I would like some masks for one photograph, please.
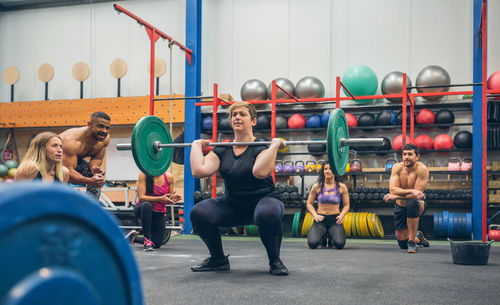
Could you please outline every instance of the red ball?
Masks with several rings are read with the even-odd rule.
[[[393,140],[392,144],[393,150],[402,150],[403,146],[403,139],[402,135],[397,135]],[[406,144],[408,144],[410,143],[410,139],[407,135],[406,137]]]
[[[435,122],[435,113],[428,109],[421,109],[416,116],[416,123],[419,124],[434,124]]]
[[[421,149],[429,150],[433,148],[433,141],[431,137],[427,135],[419,135],[421,136],[417,136],[414,140],[414,144]]]
[[[453,147],[453,139],[447,134],[440,134],[434,138],[433,145],[434,149],[452,149]]]
[[[300,129],[305,128],[306,122],[306,121],[305,117],[300,114],[293,114],[288,120],[288,128],[291,129]]]
[[[492,73],[488,79],[487,82],[487,89],[490,90],[500,90],[500,71],[495,71],[497,72]],[[496,97],[495,99],[497,100],[500,99],[500,97]]]
[[[356,127],[358,124],[357,118],[353,115],[349,113],[345,113],[345,115],[348,127]]]

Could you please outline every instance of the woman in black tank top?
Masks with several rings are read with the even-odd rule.
[[[69,179],[69,171],[62,163],[63,154],[62,147],[62,142],[58,135],[52,132],[42,132],[34,137],[31,142],[24,158],[17,170],[14,180],[39,180],[53,182],[63,182],[67,183]]]

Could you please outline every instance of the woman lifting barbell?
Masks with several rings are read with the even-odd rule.
[[[348,190],[345,184],[340,182],[331,170],[329,164],[325,163],[321,171],[317,181],[311,188],[307,202],[307,208],[315,220],[311,228],[308,233],[307,239],[309,247],[313,249],[317,248],[322,243],[325,247],[328,238],[328,247],[334,245],[336,249],[341,249],[345,246],[346,240],[346,234],[342,223],[346,214],[348,213],[350,206]],[[318,202],[318,207],[316,211],[313,205],[316,198]]]
[[[274,138],[269,146],[217,146],[204,157],[202,151],[209,142],[208,140],[197,140],[193,142],[190,157],[192,174],[197,178],[207,177],[219,171],[225,183],[226,193],[224,197],[204,200],[195,205],[191,213],[191,219],[194,230],[206,244],[210,252],[210,256],[199,265],[190,267],[194,271],[218,271],[229,270],[230,266],[228,258],[224,255],[221,237],[218,226],[235,226],[255,223],[259,228],[260,236],[268,255],[270,268],[269,272],[274,275],[288,275],[288,270],[283,264],[280,258],[280,249],[283,232],[283,226],[282,219],[284,211],[284,207],[275,188],[271,175],[273,171],[278,149],[286,147],[286,142],[280,139]],[[246,102],[237,102],[229,107],[229,114],[230,124],[234,132],[234,142],[252,142],[256,139],[253,134],[253,128],[257,122],[255,106]]]

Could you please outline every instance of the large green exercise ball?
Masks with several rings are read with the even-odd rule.
[[[347,88],[354,96],[360,96],[373,95],[376,93],[378,86],[378,81],[377,77],[375,73],[370,67],[363,65],[355,65],[357,66],[352,66],[346,71],[342,77],[342,82]],[[356,100],[357,102],[362,103],[368,103],[374,101],[371,99],[367,100]],[[343,88],[345,95],[350,96],[344,88]]]
[[[9,169],[16,168],[18,167],[18,163],[16,161],[12,160],[9,160],[5,162],[5,167],[6,165]]]
[[[7,176],[9,168],[6,166],[2,164],[0,164],[0,177],[4,177]]]

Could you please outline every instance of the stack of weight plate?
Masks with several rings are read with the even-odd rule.
[[[470,239],[472,231],[472,213],[453,213],[448,211],[444,211],[441,213],[434,213],[434,237],[453,238],[459,238]]]
[[[347,238],[348,237],[371,237],[384,238],[384,231],[381,222],[379,218],[375,213],[359,212],[354,212],[350,213],[347,213],[344,219],[343,223]]]

